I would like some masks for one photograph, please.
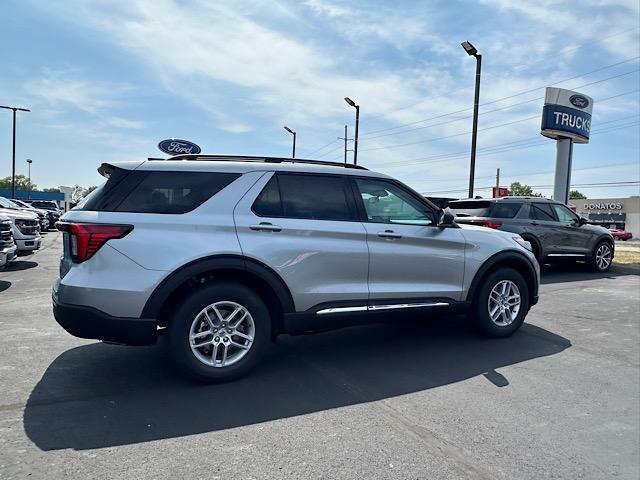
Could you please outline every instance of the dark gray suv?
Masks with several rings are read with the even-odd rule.
[[[563,259],[572,259],[586,261],[597,271],[604,272],[610,268],[614,254],[614,240],[610,232],[602,227],[588,224],[586,219],[579,216],[562,203],[539,197],[504,197],[496,199],[470,199],[450,202],[449,207],[455,216],[456,222],[483,226],[519,234],[524,239],[530,242],[534,253],[540,263]]]

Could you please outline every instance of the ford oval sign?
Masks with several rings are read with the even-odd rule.
[[[201,152],[201,148],[194,143],[185,140],[175,139],[166,139],[159,142],[158,147],[162,152],[172,155],[189,154],[198,154]]]
[[[585,96],[581,95],[572,95],[569,99],[570,103],[574,106],[578,108],[583,109],[587,108],[589,105],[589,101]]]

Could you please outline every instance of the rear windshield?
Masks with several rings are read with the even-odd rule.
[[[501,218],[511,218],[515,217],[522,206],[522,203],[516,202],[501,202],[479,201],[457,201],[449,203],[449,207],[456,217],[478,217]]]
[[[107,182],[88,197],[85,202],[77,206],[76,210],[125,212],[146,213],[179,214],[188,212],[196,208],[213,196],[240,176],[240,174],[232,173],[168,171],[132,171],[116,168],[111,173]]]

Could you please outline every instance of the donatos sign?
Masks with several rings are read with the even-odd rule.
[[[541,132],[544,136],[554,139],[563,138],[571,138],[576,143],[588,143],[590,133],[593,104],[591,97],[576,92],[558,88],[548,87],[546,91],[545,102],[543,109]]]
[[[198,154],[201,152],[201,148],[194,143],[185,140],[175,139],[166,139],[159,142],[158,147],[162,152],[172,155],[187,154]]]

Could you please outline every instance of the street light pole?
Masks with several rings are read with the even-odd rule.
[[[30,174],[30,173],[32,161],[31,159],[26,159],[26,161],[28,164],[28,196],[30,200],[31,187]]]
[[[24,108],[4,106],[0,105],[0,108],[14,111],[13,112],[13,131],[12,154],[12,198],[15,198],[15,167],[16,139],[16,112],[19,111],[30,112],[30,110]]]
[[[359,111],[360,107],[353,100],[348,97],[344,97],[345,102],[356,109],[355,129],[354,140],[354,165],[357,165],[358,141],[359,131]]]
[[[476,58],[476,66],[475,87],[473,120],[471,154],[469,184],[469,198],[473,198],[474,190],[475,163],[476,159],[477,131],[480,87],[482,54],[481,56],[476,49],[470,42],[466,41],[461,44],[467,54]]]
[[[292,154],[292,158],[295,159],[296,143],[296,132],[290,129],[289,127],[285,126],[284,125],[284,129],[293,135],[293,143]]]

